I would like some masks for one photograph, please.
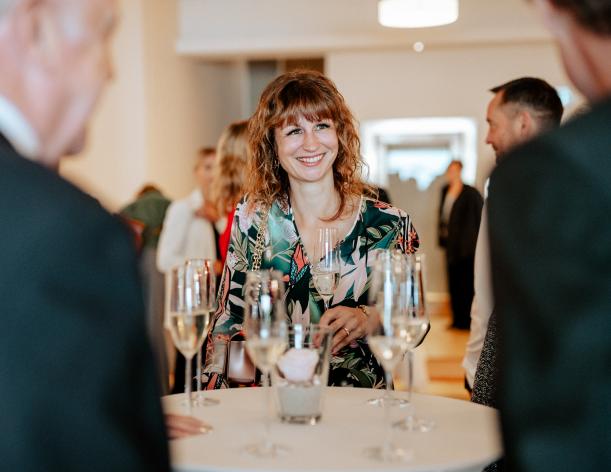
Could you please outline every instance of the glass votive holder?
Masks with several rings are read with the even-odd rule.
[[[324,392],[328,382],[332,334],[329,328],[313,324],[309,325],[295,324],[289,328],[288,347],[278,361],[272,372],[272,384],[275,390],[279,417],[283,422],[314,425],[322,418]]]

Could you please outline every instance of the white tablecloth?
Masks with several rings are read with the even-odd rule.
[[[243,451],[245,445],[255,442],[262,436],[264,403],[261,388],[245,388],[209,392],[205,394],[221,400],[221,405],[194,408],[194,415],[213,425],[214,431],[209,434],[171,441],[170,448],[173,468],[177,471],[305,471],[377,471],[396,470],[420,472],[462,471],[478,471],[502,455],[497,423],[498,417],[496,410],[464,401],[426,395],[414,395],[413,400],[417,413],[435,421],[438,426],[430,433],[412,433],[395,430],[394,442],[402,447],[413,449],[413,459],[406,463],[379,463],[365,457],[363,449],[381,444],[384,436],[383,408],[366,405],[365,400],[384,393],[378,390],[343,388],[327,388],[322,422],[315,426],[282,424],[275,418],[272,424],[272,440],[290,448],[291,452],[282,458],[270,459],[253,458]],[[183,395],[163,397],[164,410],[184,414]],[[402,410],[394,407],[393,417],[399,418]]]

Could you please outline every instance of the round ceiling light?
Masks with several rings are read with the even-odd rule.
[[[380,24],[387,27],[404,28],[418,28],[438,26],[449,24],[454,22],[458,19],[459,11],[458,0],[379,0],[378,7],[378,19]]]

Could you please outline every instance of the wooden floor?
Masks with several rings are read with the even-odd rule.
[[[464,370],[461,366],[465,348],[470,333],[464,330],[448,329],[451,322],[450,308],[447,303],[429,304],[431,329],[422,347],[424,354],[426,368],[428,375],[428,382],[417,389],[423,393],[468,400],[469,396],[464,387]]]

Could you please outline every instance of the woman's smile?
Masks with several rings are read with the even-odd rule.
[[[322,153],[311,156],[298,156],[297,159],[299,161],[304,165],[309,167],[318,165],[323,158],[325,154],[326,153]]]

